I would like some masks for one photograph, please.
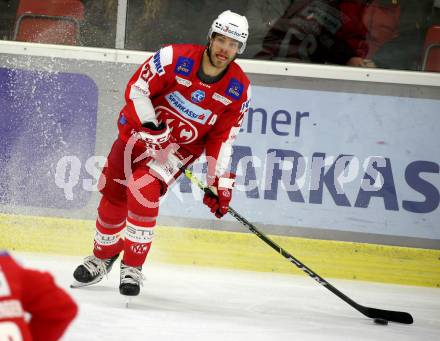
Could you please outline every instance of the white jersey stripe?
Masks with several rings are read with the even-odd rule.
[[[155,121],[156,117],[155,111],[150,98],[143,94],[137,87],[133,86],[130,92],[130,98],[132,99],[135,110],[139,119],[141,123]]]
[[[172,63],[173,51],[171,46],[167,46],[151,57],[150,56],[149,62],[145,64],[137,80],[131,87],[129,97],[133,102],[136,113],[141,123],[150,122],[156,122],[156,114],[152,103],[150,97],[149,81],[156,76],[162,76],[165,72],[164,67]]]

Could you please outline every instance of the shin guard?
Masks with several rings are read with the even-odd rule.
[[[94,240],[94,248],[93,252],[96,257],[102,259],[106,259],[111,258],[122,251],[124,246],[124,242],[121,238],[121,231],[126,227],[126,219],[127,209],[125,204],[116,204],[111,202],[104,196],[103,196],[98,207],[98,216],[96,222],[96,230]]]
[[[127,226],[125,232],[124,256],[123,260],[124,264],[134,267],[142,266],[150,249],[158,214],[159,201],[162,189],[162,185],[159,180],[148,173],[148,169],[143,168],[134,172],[132,180],[129,184],[129,188],[127,195],[128,214],[127,215]],[[145,184],[139,185],[140,181],[145,181]]]
[[[124,255],[123,260],[124,264],[134,267],[139,267],[143,265],[150,249],[154,234],[154,230],[156,223],[156,219],[151,217],[137,217],[137,219],[130,218],[131,215],[129,211],[129,216],[127,219],[127,224],[125,234]]]

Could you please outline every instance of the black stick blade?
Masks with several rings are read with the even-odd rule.
[[[393,311],[378,309],[375,308],[361,307],[364,308],[359,310],[365,315],[371,318],[376,319],[374,318],[384,319],[388,321],[391,321],[406,324],[412,324],[413,322],[413,318],[409,313],[405,312]]]

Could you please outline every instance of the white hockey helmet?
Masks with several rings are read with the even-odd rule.
[[[240,47],[237,54],[241,54],[245,51],[246,43],[249,33],[248,32],[248,22],[245,16],[240,15],[229,10],[223,12],[214,20],[208,33],[208,41],[211,39],[214,32],[225,36],[231,38],[240,42]]]

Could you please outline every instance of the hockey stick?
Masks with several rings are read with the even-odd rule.
[[[379,319],[407,324],[412,324],[413,320],[412,316],[406,312],[395,311],[378,309],[374,308],[366,307],[357,303],[337,289],[332,285],[312,270],[290,254],[264,234],[258,230],[255,226],[243,217],[230,206],[227,212],[273,249],[289,261],[307,274],[317,282],[329,290],[348,304],[366,316],[373,319]],[[212,190],[193,175],[191,171],[182,166],[181,169],[189,180],[195,184],[203,191],[208,194],[215,195]]]

